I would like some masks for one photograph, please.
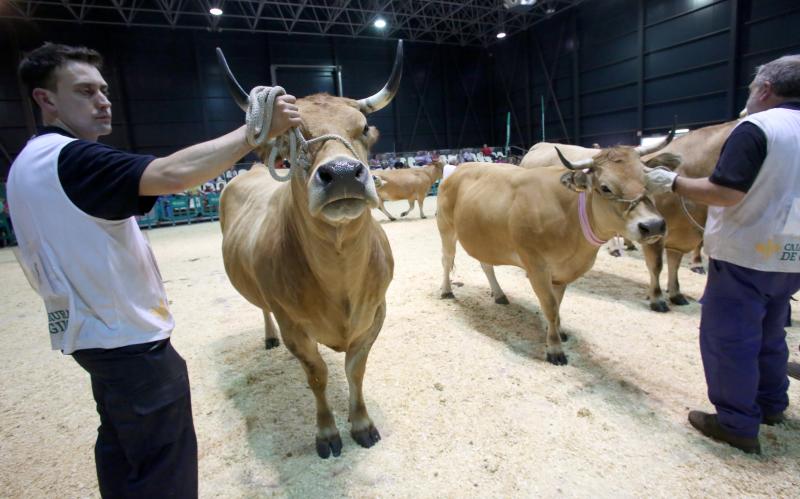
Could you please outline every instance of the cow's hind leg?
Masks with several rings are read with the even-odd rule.
[[[707,273],[703,265],[703,261],[701,252],[702,248],[702,241],[698,245],[693,251],[693,255],[692,260],[690,266],[690,270],[695,273],[703,275]]]
[[[410,199],[409,201],[408,199],[409,205],[409,207],[407,211],[401,213],[400,217],[404,217],[410,213],[414,206],[415,201],[414,199]]]
[[[450,277],[454,265],[457,237],[455,232],[455,228],[451,224],[444,220],[441,211],[437,216],[437,224],[439,229],[442,245],[442,256],[443,278],[441,288],[441,298],[454,298],[452,290]]]
[[[380,435],[369,415],[365,404],[362,389],[367,360],[370,350],[382,327],[384,321],[386,308],[384,302],[378,309],[373,323],[369,331],[350,346],[346,353],[345,366],[349,387],[349,419],[351,423],[351,435],[356,442],[363,447],[370,448],[381,439]]]
[[[650,276],[650,284],[648,296],[651,310],[658,312],[668,312],[669,308],[663,296],[660,286],[660,276],[663,266],[663,245],[660,241],[652,244],[643,244],[642,249]]]
[[[316,399],[317,421],[316,449],[319,456],[326,459],[332,454],[337,457],[341,454],[342,442],[331,411],[327,401],[325,392],[327,384],[328,372],[327,367],[318,350],[317,343],[301,330],[295,329],[288,331],[282,326],[282,335],[285,344],[300,362],[306,372],[308,383]]]
[[[485,274],[490,285],[492,295],[494,298],[495,303],[505,305],[510,304],[504,292],[500,286],[496,278],[493,266],[485,263],[481,262],[481,267]]]
[[[280,342],[278,338],[278,327],[273,318],[270,311],[267,309],[262,309],[265,325],[265,348],[268,350],[279,346]]]
[[[676,305],[687,305],[690,303],[681,292],[678,277],[678,273],[683,255],[681,251],[667,249],[668,275],[668,281],[667,290],[670,302]]]
[[[397,219],[391,215],[385,207],[383,199],[379,199],[379,203],[378,207],[380,211],[386,215],[389,219],[391,221],[393,221]]]

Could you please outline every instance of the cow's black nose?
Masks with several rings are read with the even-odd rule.
[[[655,219],[651,219],[647,221],[638,223],[638,227],[643,237],[645,238],[653,236],[664,235],[666,228],[666,224],[664,220],[660,218]]]
[[[366,183],[368,176],[367,170],[360,162],[344,159],[336,159],[318,167],[316,175],[321,185],[326,186],[340,182],[348,182]]]

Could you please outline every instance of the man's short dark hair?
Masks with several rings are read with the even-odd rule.
[[[95,66],[98,70],[102,68],[103,61],[102,57],[97,51],[84,47],[78,47],[46,42],[45,44],[27,54],[19,64],[18,71],[21,80],[27,88],[29,97],[34,88],[44,88],[54,91],[56,86],[55,72],[56,68],[70,61],[84,62]]]

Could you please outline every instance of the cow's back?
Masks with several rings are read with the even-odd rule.
[[[670,153],[680,156],[681,160],[680,165],[675,169],[680,175],[695,178],[700,178],[710,176],[720,156],[721,149],[734,127],[738,124],[738,120],[717,124],[695,130],[674,140],[664,148],[657,152],[643,157],[644,162],[664,153]]]
[[[520,256],[521,246],[537,247],[547,253],[551,232],[561,247],[564,240],[552,231],[554,227],[564,227],[564,210],[573,194],[561,185],[559,180],[565,169],[557,167],[527,170],[512,166],[504,166],[482,163],[464,163],[439,187],[438,216],[454,227],[460,243],[471,256],[485,263],[493,265],[521,265]],[[564,253],[563,248],[556,248],[557,252]]]
[[[429,181],[428,175],[420,169],[399,169],[379,172],[375,172],[374,175],[380,178],[384,183],[378,189],[378,193],[383,200],[401,200],[416,197],[420,190],[425,189]]]
[[[529,151],[523,158],[520,163],[521,168],[536,168],[549,166],[562,165],[555,148],[557,147],[568,160],[573,162],[591,158],[600,152],[600,149],[588,148],[573,145],[541,142],[531,147]]]

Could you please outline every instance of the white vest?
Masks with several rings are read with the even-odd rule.
[[[64,191],[58,176],[58,156],[63,147],[75,139],[55,133],[50,133],[31,139],[12,165],[7,185],[9,208],[19,246],[19,259],[28,280],[45,302],[52,348],[70,354],[76,350],[92,348],[112,348],[155,341],[169,337],[174,325],[160,275],[152,252],[133,217],[117,221],[105,220],[88,215],[73,204]]]
[[[709,207],[704,237],[704,244],[710,257],[745,267],[763,271],[800,273],[800,111],[781,108],[775,108],[749,116],[741,122],[751,122],[763,131],[767,139],[767,154],[762,166],[751,188],[737,205],[729,207]]]

